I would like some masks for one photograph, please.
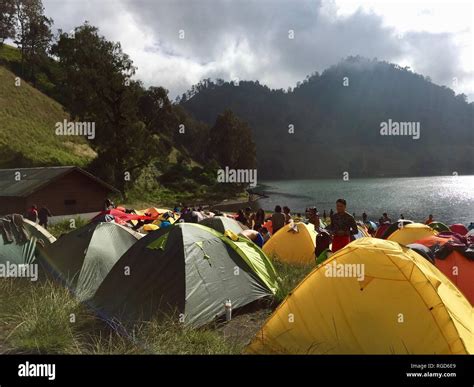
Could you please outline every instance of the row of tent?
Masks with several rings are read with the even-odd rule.
[[[221,216],[202,220],[201,224],[179,223],[142,235],[121,224],[96,220],[55,240],[38,226],[33,225],[34,231],[28,231],[30,241],[41,240],[32,260],[38,262],[46,276],[53,276],[70,288],[80,300],[95,308],[104,318],[126,320],[148,319],[159,313],[174,316],[187,326],[199,327],[224,314],[224,302],[229,299],[235,309],[266,297],[273,297],[279,290],[279,277],[270,259],[275,255],[289,263],[299,264],[304,254],[314,263],[314,242],[316,234],[313,227],[302,223],[280,229],[261,249],[247,239],[237,235],[246,227],[232,219]],[[462,240],[455,235],[439,233],[422,225],[406,225],[391,234],[398,241],[367,237],[363,229],[356,240],[318,266],[300,283],[274,312],[247,348],[246,353],[474,353],[472,306],[460,290],[441,271],[425,257],[430,253],[434,256],[457,254],[463,259],[467,249],[462,250]],[[347,268],[363,268],[363,276],[349,276],[343,271]],[[0,246],[0,259],[13,259],[2,253],[2,248],[11,248],[11,242]],[[409,248],[402,241],[425,246],[430,252],[422,251],[416,246]],[[327,274],[332,267],[333,275]]]
[[[21,251],[24,245],[18,243],[4,244],[0,250],[7,253],[0,254],[1,262],[38,263],[44,276],[51,276],[65,285],[83,302],[95,309],[98,314],[110,320],[133,321],[150,318],[158,312],[176,319],[182,324],[196,327],[206,324],[225,313],[224,302],[230,298],[233,308],[239,308],[262,298],[275,296],[279,289],[276,271],[267,256],[251,241],[236,234],[233,239],[214,229],[201,224],[181,223],[143,235],[115,221],[103,222],[95,220],[62,236],[52,243],[37,245],[36,256],[26,260]],[[211,225],[220,230],[233,229],[238,233],[245,228],[231,218],[214,219]],[[9,248],[14,247],[18,250],[14,257]],[[24,220],[25,227],[31,222]],[[36,230],[43,229],[35,225]]]
[[[464,236],[449,230],[438,232],[434,227],[409,221],[404,221],[389,226],[385,233],[386,239],[414,249],[434,264],[447,276],[453,281],[466,296],[473,306],[474,304],[474,247],[470,247],[474,244],[474,230],[466,231]],[[317,234],[313,226],[301,222],[281,228],[263,247],[263,251],[270,257],[275,257],[284,262],[297,265],[315,265],[315,243]],[[370,237],[368,233],[359,224],[359,234],[355,235],[355,239]],[[439,246],[444,244],[449,242],[444,250],[440,251]],[[438,244],[431,243],[432,239],[437,237]],[[448,246],[451,246],[455,244],[457,248],[451,248],[447,254]]]

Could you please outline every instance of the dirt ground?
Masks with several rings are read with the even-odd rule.
[[[256,334],[263,326],[272,313],[275,307],[269,300],[263,300],[234,312],[230,322],[220,321],[216,329],[220,333],[223,335],[226,340],[239,346],[244,347],[254,338]]]

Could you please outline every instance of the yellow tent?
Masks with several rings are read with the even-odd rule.
[[[474,354],[473,332],[474,324],[471,305],[458,289],[432,264],[410,249],[393,242],[374,238],[361,238],[349,244],[311,272],[274,312],[247,348],[246,353],[307,354]]]
[[[411,244],[420,239],[435,235],[437,235],[437,232],[427,225],[419,223],[414,223],[410,224],[407,224],[397,230],[390,235],[387,240],[393,241],[405,245]]]
[[[366,227],[365,226],[357,225],[359,231],[362,235],[364,237],[371,237],[371,236],[368,232]]]
[[[314,254],[316,233],[313,225],[307,225],[303,223],[293,223],[295,224],[285,226],[276,232],[263,246],[263,251],[270,257],[275,256],[283,262],[294,264],[304,264],[315,263],[315,258]]]

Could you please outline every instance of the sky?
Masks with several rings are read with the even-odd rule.
[[[434,83],[450,87],[457,93],[465,93],[470,102],[474,101],[474,0],[435,1],[396,0],[162,0],[43,0],[46,16],[54,18],[54,30],[70,31],[86,21],[95,26],[108,40],[119,41],[138,69],[136,75],[146,86],[162,86],[168,89],[173,99],[204,78],[231,80],[256,80],[272,88],[284,88],[293,87],[314,71],[320,72],[350,55],[359,55],[408,66],[414,71],[430,78]]]

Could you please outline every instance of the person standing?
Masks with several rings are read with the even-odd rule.
[[[428,225],[434,222],[434,218],[432,214],[430,214],[428,218],[425,222],[426,225]]]
[[[38,214],[37,205],[35,204],[33,204],[27,212],[26,217],[29,220],[35,223],[39,222],[38,221]]]
[[[262,227],[265,221],[265,213],[263,209],[261,208],[259,208],[254,215],[252,213],[251,222],[253,222],[253,229],[257,231]]]
[[[332,239],[329,233],[325,229],[321,228],[320,215],[315,206],[309,209],[309,222],[314,225],[314,228],[317,234],[315,241],[315,256],[316,264],[319,264],[325,261],[329,256],[330,251],[329,249]]]
[[[282,212],[282,210],[281,206],[277,205],[274,212],[271,217],[273,231],[273,235],[280,229],[285,225],[285,216]]]
[[[345,199],[338,199],[336,202],[336,212],[333,216],[329,228],[333,235],[332,247],[332,251],[335,252],[341,249],[351,242],[351,235],[354,235],[358,233],[358,228],[356,223],[354,217],[347,212],[346,209],[347,204]]]
[[[289,207],[288,206],[284,206],[283,209],[283,213],[285,217],[285,224],[289,224],[292,219],[292,218]]]
[[[52,216],[52,215],[49,209],[43,203],[43,205],[39,211],[38,213],[39,225],[45,228],[46,230],[48,227],[48,218]]]
[[[254,213],[253,213],[251,208],[250,207],[246,207],[248,208],[245,208],[245,212],[244,214],[246,222],[244,223],[249,229],[253,229],[253,224]]]

